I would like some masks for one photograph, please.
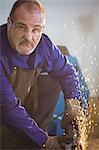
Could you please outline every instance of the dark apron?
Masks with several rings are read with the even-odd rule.
[[[38,65],[35,70],[30,70],[22,68],[16,67],[14,67],[13,71],[10,78],[9,79],[14,91],[15,91],[17,98],[19,98],[21,102],[21,103],[26,109],[28,113],[32,116],[34,111],[37,111],[38,104],[37,100],[38,102],[37,93],[37,79],[40,74],[41,70],[40,72],[40,66]]]
[[[46,131],[48,126],[46,126],[51,118],[60,93],[60,89],[61,91],[59,84],[52,80],[50,76],[48,75],[40,75],[41,70],[39,64],[35,70],[30,70],[22,68],[16,67],[14,67],[14,68],[11,75],[9,79],[14,91],[15,91],[17,98],[19,98],[21,102],[22,106],[24,106],[29,115],[35,120],[42,129]],[[14,134],[5,127],[4,126],[2,130],[3,132],[2,134],[6,136],[6,138],[4,137],[3,145],[6,144],[6,148],[10,147],[9,146],[14,148],[15,147],[19,148],[21,143],[21,141],[20,140],[20,144],[17,143],[18,139]],[[8,140],[9,138],[10,140],[10,141]],[[23,141],[22,142],[23,144]]]

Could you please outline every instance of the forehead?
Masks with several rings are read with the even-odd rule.
[[[44,14],[43,14],[41,9],[39,7],[35,6],[33,7],[29,5],[25,4],[23,5],[21,5],[15,10],[14,17],[16,20],[25,22],[32,25],[39,24],[43,24],[44,22]]]

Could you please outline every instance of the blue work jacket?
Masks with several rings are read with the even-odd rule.
[[[76,69],[77,74],[79,79],[80,84],[81,96],[82,101],[82,105],[84,108],[88,108],[88,103],[90,95],[90,92],[88,86],[86,82],[83,74],[77,59],[76,57],[69,55],[66,56],[70,63],[74,64],[73,65]]]
[[[65,98],[67,99],[71,99],[71,98],[75,99],[79,99],[80,95],[79,83],[78,78],[76,74],[76,72],[72,66],[68,61],[65,56],[62,55],[57,47],[50,39],[47,35],[43,34],[42,35],[40,41],[38,45],[35,49],[33,53],[27,56],[28,55],[20,55],[16,50],[12,48],[8,40],[7,35],[7,25],[5,24],[0,27],[0,96],[1,112],[2,110],[1,117],[2,122],[11,128],[21,129],[25,134],[39,145],[41,146],[41,145],[47,141],[48,135],[40,128],[38,126],[35,121],[28,114],[23,106],[22,107],[18,98],[17,98],[15,93],[8,79],[11,74],[14,67],[17,66],[23,68],[31,69],[35,69],[39,63],[41,67],[41,71],[44,72],[50,73],[53,79],[58,81],[60,84],[64,93]]]

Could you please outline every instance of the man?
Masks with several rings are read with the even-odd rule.
[[[7,126],[8,130],[9,128],[8,134],[3,131],[2,136],[5,136],[2,147],[10,148],[42,148],[43,146],[53,148],[53,141],[57,143],[57,144],[61,144],[61,138],[48,137],[47,132],[47,126],[52,114],[60,92],[60,86],[61,86],[65,96],[65,102],[74,101],[81,102],[78,100],[80,97],[80,91],[77,76],[73,67],[69,63],[65,56],[60,53],[58,49],[52,42],[47,35],[46,36],[43,32],[45,24],[45,14],[44,9],[39,1],[35,0],[17,0],[13,6],[8,19],[8,23],[0,27],[0,42],[1,40],[0,49],[0,76],[1,88],[0,92],[1,104],[1,119],[3,128],[1,131],[5,130]],[[11,147],[11,142],[6,144],[5,139],[7,142],[6,138],[11,138],[10,134],[15,133],[12,137],[14,145]],[[70,118],[72,122],[77,115],[76,112],[75,115]],[[64,119],[66,120],[67,116],[65,115],[63,119],[63,123],[62,125],[64,128]],[[45,75],[46,71],[49,75]],[[15,146],[15,141],[18,141]],[[65,139],[65,135],[62,140]]]

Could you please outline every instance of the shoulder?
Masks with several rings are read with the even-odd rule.
[[[0,40],[1,42],[7,33],[7,24],[3,24],[5,25],[1,25],[0,28]]]
[[[5,52],[5,48],[7,44],[6,43],[6,37],[7,39],[6,35],[7,35],[6,31],[6,27],[7,27],[5,23],[4,25],[0,26],[0,59],[4,56]]]
[[[47,42],[51,42],[52,43],[50,38],[47,34],[43,33],[41,39]]]
[[[8,72],[9,70],[9,65],[11,61],[10,53],[8,49],[10,49],[8,47],[9,43],[8,45],[7,34],[7,25],[5,24],[1,26],[0,27],[0,62],[4,68],[4,70]]]
[[[44,46],[48,48],[51,48],[53,44],[53,43],[49,37],[49,36],[43,33],[41,39],[41,41],[39,42],[43,43]]]
[[[44,53],[50,53],[48,54],[52,55],[56,52],[60,52],[60,51],[56,45],[51,39],[49,36],[43,33],[41,39],[41,41],[40,41],[44,50]]]

